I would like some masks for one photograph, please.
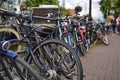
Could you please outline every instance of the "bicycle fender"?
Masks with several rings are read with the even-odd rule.
[[[13,51],[7,50],[5,50],[4,53],[6,56],[13,58],[17,57],[17,53]]]

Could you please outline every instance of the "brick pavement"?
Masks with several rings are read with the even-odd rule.
[[[88,54],[83,57],[81,57],[81,60],[83,65],[84,75],[85,75],[84,80],[120,80],[120,35],[118,36],[109,36],[110,44],[109,46],[105,46],[104,44],[100,44],[91,48]]]

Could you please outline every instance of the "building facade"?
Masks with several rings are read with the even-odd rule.
[[[14,11],[15,7],[16,9],[16,13],[20,13],[20,5],[26,0],[7,0],[6,4],[5,2],[4,4],[7,10],[12,11]]]

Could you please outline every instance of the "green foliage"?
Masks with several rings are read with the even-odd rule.
[[[104,15],[105,20],[110,12],[110,10],[114,10],[114,16],[117,17],[120,13],[120,0],[101,0],[100,3],[99,1],[100,9]],[[113,5],[113,6],[112,7],[112,5]]]
[[[58,5],[58,0],[25,0],[24,4],[25,4],[29,7],[38,7],[40,5],[48,5],[46,4],[53,5]],[[66,8],[60,7],[61,15],[62,16],[66,15],[70,15],[69,10],[64,9]]]
[[[120,13],[120,0],[117,0],[115,3],[115,9],[114,7],[115,13],[115,17],[117,17]]]
[[[65,9],[64,7],[60,7],[61,15],[62,16],[70,16],[70,14],[69,9]]]
[[[44,4],[57,5],[58,4],[58,0],[25,0],[25,2],[24,2],[27,6],[32,7],[38,7],[40,5],[44,5],[42,4],[46,5]]]

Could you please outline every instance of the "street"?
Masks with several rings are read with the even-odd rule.
[[[85,76],[83,80],[120,80],[120,35],[116,35],[114,36],[110,35],[108,36],[110,43],[110,45],[108,46],[103,45],[105,44],[100,44],[96,45],[90,49],[89,53],[86,55],[82,57],[81,56],[81,60],[83,65],[83,71]]]

